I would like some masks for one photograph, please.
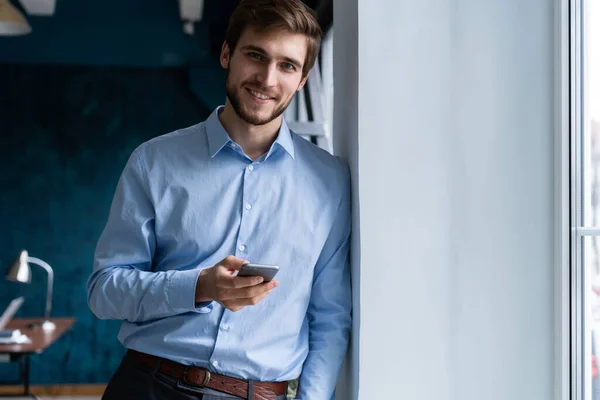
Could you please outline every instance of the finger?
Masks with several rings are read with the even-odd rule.
[[[223,259],[219,264],[231,270],[239,270],[243,264],[248,263],[249,261],[230,255]]]
[[[241,310],[243,307],[244,306],[237,305],[231,301],[229,300],[225,301],[219,301],[218,303],[225,308],[233,312]]]
[[[261,295],[266,292],[270,291],[279,285],[277,281],[272,281],[270,282],[264,283],[238,288],[227,287],[218,285],[217,290],[217,299],[221,301],[232,301],[248,299],[254,297]],[[245,278],[254,279],[258,278],[262,279],[262,277],[237,277],[234,279],[240,279]]]
[[[218,287],[230,289],[237,289],[254,286],[262,283],[264,279],[262,277],[258,276],[239,277],[233,274],[227,270],[223,269],[219,271],[218,270],[215,279],[216,286]]]
[[[266,291],[271,290],[265,288],[262,283],[258,285],[253,285],[248,287],[234,288],[230,286],[227,287],[221,286],[217,288],[217,296],[219,300],[224,301],[233,301],[245,299],[258,295]],[[256,278],[254,277],[248,277],[251,278]]]
[[[258,296],[262,296],[264,294],[269,292],[279,284],[275,281],[272,281],[249,287],[244,288],[238,291],[231,291],[236,293],[238,298],[247,299],[253,298]]]
[[[230,311],[235,312],[239,311],[244,308],[244,306],[240,306],[232,305],[229,303],[225,304],[223,304],[225,308],[229,309]]]
[[[233,287],[233,288],[238,289],[252,287],[260,284],[264,282],[264,278],[260,276],[254,276],[242,277],[236,276],[231,279]]]
[[[232,311],[237,311],[247,306],[251,306],[256,305],[265,297],[270,293],[270,289],[269,291],[264,292],[257,296],[250,298],[243,298],[225,301],[226,307]]]
[[[248,305],[256,305],[261,301],[268,295],[271,293],[271,290],[268,291],[255,297],[248,299],[250,304]]]

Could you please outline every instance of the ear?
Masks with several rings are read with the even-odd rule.
[[[297,91],[300,91],[306,83],[308,78],[310,74],[310,70],[309,72],[306,76],[302,78],[298,87]]]
[[[229,65],[230,55],[230,50],[229,46],[227,42],[223,42],[223,43],[220,56],[220,62],[222,67],[226,69],[227,69]]]

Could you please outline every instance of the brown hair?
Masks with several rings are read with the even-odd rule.
[[[250,27],[264,31],[275,28],[282,29],[292,33],[307,35],[307,52],[302,72],[303,76],[307,75],[314,64],[319,51],[323,33],[315,17],[314,12],[299,0],[242,0],[230,17],[225,37],[225,41],[233,52],[245,28]]]

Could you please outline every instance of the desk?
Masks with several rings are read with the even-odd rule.
[[[0,344],[0,357],[8,355],[11,362],[19,362],[19,379],[16,383],[22,383],[24,386],[24,396],[30,396],[35,399],[38,397],[29,392],[30,367],[29,356],[32,354],[40,354],[62,336],[65,332],[71,328],[75,321],[75,318],[51,318],[50,320],[56,324],[56,330],[49,332],[45,332],[40,328],[31,328],[27,326],[33,322],[37,322],[41,318],[16,318],[11,320],[5,329],[18,329],[31,339],[31,343],[19,344]],[[0,395],[0,397],[13,397],[16,395]],[[0,384],[7,383],[14,383],[16,382],[0,382]]]

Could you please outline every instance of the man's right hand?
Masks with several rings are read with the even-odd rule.
[[[214,266],[201,271],[197,280],[195,300],[197,302],[217,301],[228,309],[235,312],[240,310],[246,306],[258,304],[263,298],[269,294],[272,289],[278,286],[278,282],[274,280],[264,283],[262,277],[239,277],[234,275],[246,261],[242,259],[232,256],[228,256]]]

